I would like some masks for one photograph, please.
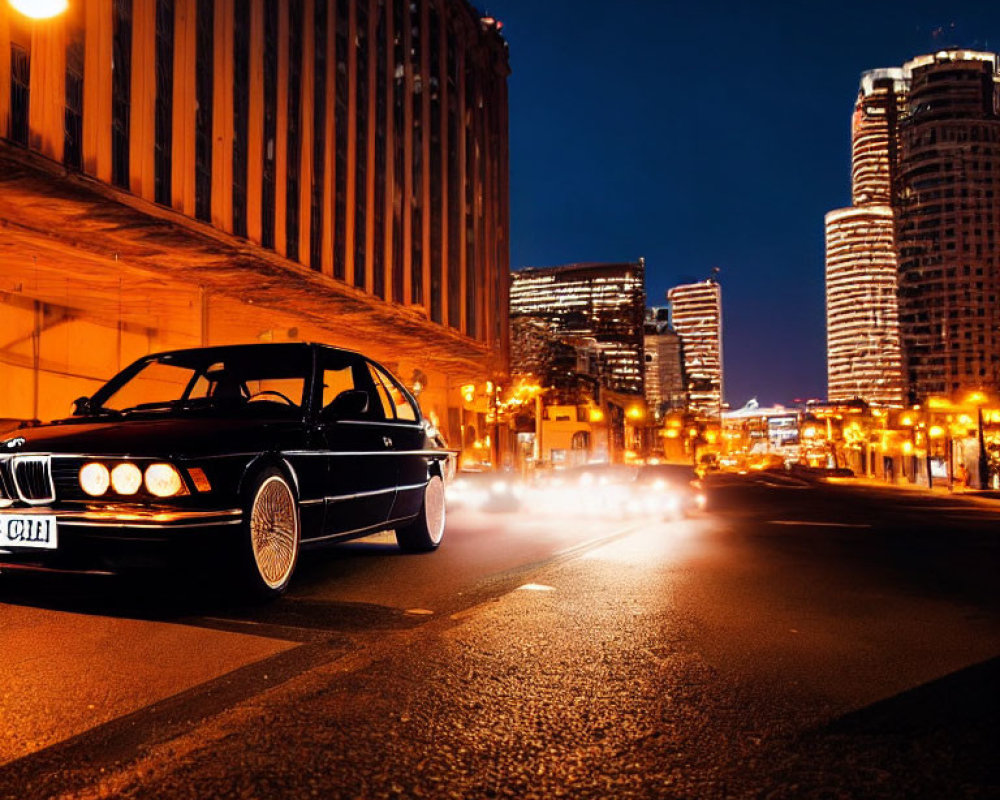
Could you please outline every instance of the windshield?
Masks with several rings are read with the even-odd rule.
[[[280,409],[301,412],[305,401],[311,366],[309,353],[301,348],[256,347],[252,348],[216,349],[165,354],[138,362],[120,374],[94,395],[89,406],[92,413],[125,413],[144,411],[208,408],[243,409],[272,412]]]

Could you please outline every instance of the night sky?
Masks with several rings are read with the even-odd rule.
[[[706,278],[717,265],[723,287],[725,399],[736,408],[755,395],[763,405],[825,396],[824,213],[850,204],[850,120],[861,71],[900,65],[917,55],[956,45],[972,49],[1000,49],[1000,1],[935,2],[681,2],[646,0],[495,0],[474,4],[501,20],[510,49],[511,268],[589,261],[647,259],[647,304],[662,305],[667,287]]]

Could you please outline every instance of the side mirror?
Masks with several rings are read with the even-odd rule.
[[[367,413],[369,405],[369,394],[365,391],[356,389],[342,392],[328,405],[321,412],[320,417],[325,420],[346,419],[356,419],[363,418]]]
[[[91,398],[86,396],[82,396],[73,401],[72,408],[72,416],[85,416],[91,413]]]

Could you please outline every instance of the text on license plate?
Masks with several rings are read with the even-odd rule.
[[[56,549],[58,545],[56,517],[52,515],[12,515],[0,514],[0,547],[23,547],[45,549]]]

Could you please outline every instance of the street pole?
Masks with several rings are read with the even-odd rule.
[[[979,483],[978,488],[984,489],[988,488],[989,477],[988,460],[987,462],[984,432],[984,422],[982,406],[980,404],[977,408],[978,438],[979,447],[978,462]]]

